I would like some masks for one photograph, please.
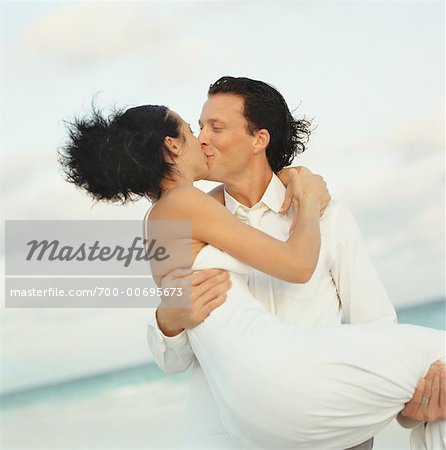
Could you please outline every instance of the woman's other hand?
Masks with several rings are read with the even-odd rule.
[[[299,205],[299,201],[310,197],[314,200],[319,202],[320,215],[322,216],[325,209],[331,200],[331,197],[328,191],[326,183],[320,175],[316,175],[306,168],[302,166],[284,169],[280,172],[279,177],[286,187],[285,199],[279,212],[285,214],[293,203],[295,212],[293,222],[290,228],[290,233],[293,229],[297,218],[297,209]]]
[[[287,167],[278,172],[277,175],[281,181],[284,185],[286,187],[288,186],[290,182],[292,177],[297,173],[308,174],[312,175],[313,173],[307,168],[303,166],[295,166],[291,167]]]

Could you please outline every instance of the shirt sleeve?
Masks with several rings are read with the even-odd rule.
[[[165,336],[159,328],[156,316],[156,309],[151,309],[147,330],[147,341],[156,363],[165,373],[175,373],[185,371],[192,363],[195,359],[194,353],[190,345],[186,331],[184,331],[177,335],[172,337]]]
[[[344,321],[348,323],[397,323],[397,316],[393,306],[366,249],[363,237],[354,218],[346,207],[336,202],[335,253],[332,266],[332,276],[337,288],[339,298],[342,306]]]

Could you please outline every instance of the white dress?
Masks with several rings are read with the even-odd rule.
[[[191,346],[205,374],[217,403],[223,425],[227,431],[241,446],[259,449],[283,449],[328,450],[345,449],[361,443],[374,436],[394,418],[412,396],[417,383],[434,361],[445,357],[445,334],[441,331],[408,325],[346,325],[329,329],[306,329],[284,324],[253,298],[247,286],[248,267],[215,247],[207,245],[197,255],[192,269],[221,268],[231,272],[232,286],[223,305],[213,311],[203,323],[187,331]],[[430,450],[446,450],[444,421],[439,421],[427,428],[428,436],[423,436],[429,443],[424,447]]]

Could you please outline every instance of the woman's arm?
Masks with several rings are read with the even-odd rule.
[[[215,246],[228,253],[243,262],[259,270],[286,281],[302,283],[310,279],[315,269],[319,255],[320,245],[319,216],[320,205],[326,195],[325,183],[317,175],[302,175],[300,184],[296,193],[299,203],[295,228],[286,242],[278,240],[239,221],[214,199],[197,189],[190,187],[180,187],[166,196],[163,202],[163,217],[158,217],[167,220],[190,220],[192,224],[192,238]]]
[[[284,214],[290,208],[294,201],[293,186],[293,182],[295,178],[296,174],[307,175],[313,175],[313,173],[307,168],[303,166],[290,166],[279,171],[277,175],[286,188],[285,197],[281,208],[279,212]],[[320,216],[322,216],[326,208],[331,201],[331,197],[332,196],[328,195],[325,201],[321,203]],[[292,223],[291,229],[293,228],[294,222]]]

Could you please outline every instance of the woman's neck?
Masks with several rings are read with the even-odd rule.
[[[186,177],[178,178],[174,177],[173,179],[164,179],[161,183],[161,189],[162,193],[161,196],[165,195],[168,192],[176,188],[184,186],[193,186],[193,179],[190,179]]]

